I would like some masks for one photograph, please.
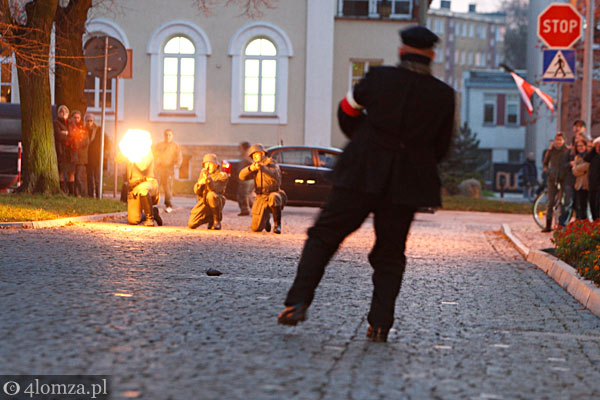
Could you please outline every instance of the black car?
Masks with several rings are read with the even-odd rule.
[[[267,155],[272,158],[279,164],[282,174],[282,183],[281,187],[286,193],[288,197],[287,205],[296,206],[322,206],[326,200],[332,188],[332,184],[328,177],[342,152],[340,149],[327,147],[295,146],[276,146],[267,149]],[[239,168],[239,160],[228,160],[223,162],[223,169],[231,174],[226,190],[226,198],[237,202],[237,191]]]

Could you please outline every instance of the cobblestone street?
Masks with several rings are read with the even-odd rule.
[[[499,232],[501,222],[532,223],[530,216],[441,211],[434,214],[417,214],[408,243],[408,266],[396,310],[396,320],[387,344],[366,342],[366,318],[372,289],[367,254],[374,240],[371,219],[346,241],[328,268],[305,323],[296,327],[277,326],[276,317],[292,280],[306,232],[318,209],[288,207],[283,212],[283,235],[249,233],[249,217],[237,217],[237,204],[227,202],[222,231],[189,230],[186,226],[193,199],[176,198],[177,210],[164,216],[166,226],[159,228],[130,227],[123,220],[99,223],[80,223],[61,228],[0,230],[0,249],[3,255],[0,272],[0,374],[111,374],[113,399],[171,399],[600,399],[600,321],[534,265],[528,264]],[[208,277],[205,272],[210,266],[224,272],[220,277]]]

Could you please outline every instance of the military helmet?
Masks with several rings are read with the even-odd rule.
[[[251,158],[254,153],[259,152],[266,153],[266,151],[264,147],[261,143],[256,143],[250,147],[248,151],[248,154]]]
[[[219,162],[217,157],[216,154],[210,153],[204,155],[202,163],[203,165],[208,162],[213,163],[217,165],[219,165]]]

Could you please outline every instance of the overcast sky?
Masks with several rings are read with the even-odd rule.
[[[486,12],[497,11],[501,3],[501,0],[451,0],[451,10],[458,12],[468,12],[468,5],[472,3],[476,3],[476,10],[480,12]],[[431,9],[440,9],[440,0],[433,0],[431,4]]]

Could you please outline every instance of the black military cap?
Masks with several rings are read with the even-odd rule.
[[[439,37],[425,27],[416,25],[405,29],[399,32],[403,43],[409,46],[416,48],[423,49],[427,49],[431,48],[439,41]]]

